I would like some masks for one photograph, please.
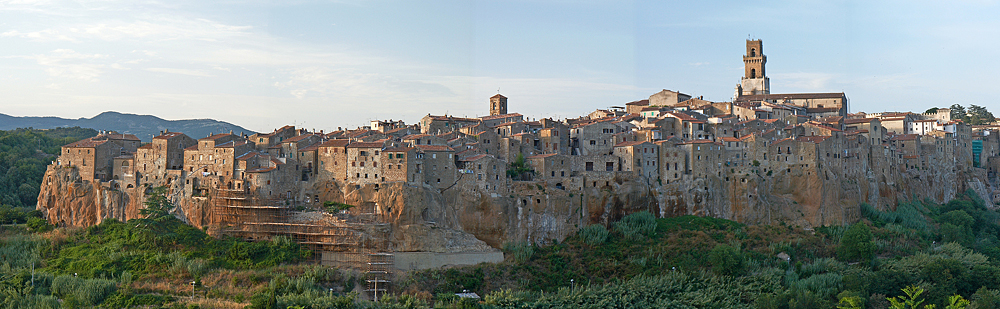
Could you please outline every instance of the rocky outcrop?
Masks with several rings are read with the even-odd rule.
[[[620,173],[602,186],[586,186],[570,189],[540,181],[516,181],[503,193],[481,191],[465,182],[441,191],[430,186],[401,183],[374,185],[346,185],[332,181],[303,181],[296,193],[298,204],[310,208],[319,208],[319,201],[333,201],[356,206],[351,213],[373,212],[385,214],[384,220],[390,224],[389,237],[395,251],[404,252],[486,252],[510,242],[543,243],[562,240],[584,226],[591,224],[609,225],[627,214],[647,210],[661,217],[692,215],[719,217],[751,224],[781,222],[807,227],[847,224],[860,220],[860,203],[867,203],[881,209],[893,209],[899,201],[917,198],[945,202],[968,188],[986,196],[991,195],[985,173],[980,169],[957,169],[944,165],[929,169],[900,171],[886,166],[875,165],[864,169],[847,169],[835,166],[773,170],[767,174],[749,169],[697,179],[690,178],[668,184],[653,184]],[[122,188],[114,182],[96,183],[80,181],[75,169],[49,167],[39,197],[38,209],[43,211],[51,222],[69,226],[90,226],[110,218],[125,220],[139,217],[145,188]],[[207,197],[192,196],[187,174],[181,173],[172,178],[168,177],[153,185],[167,185],[169,198],[176,204],[175,215],[194,226],[212,228],[222,220],[214,215],[211,196],[217,193],[209,189]]]

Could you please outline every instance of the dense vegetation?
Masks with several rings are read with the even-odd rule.
[[[47,165],[59,154],[61,146],[82,139],[91,137],[97,134],[96,130],[76,128],[60,128],[47,130],[25,129],[19,129],[8,131],[0,131],[0,202],[1,212],[26,212],[24,208],[34,209],[39,191],[39,187]],[[23,218],[19,220],[3,217],[3,223],[24,222]]]

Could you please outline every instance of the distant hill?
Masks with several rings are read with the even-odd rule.
[[[130,114],[109,111],[90,118],[69,119],[56,117],[17,117],[0,114],[0,130],[10,130],[18,128],[25,128],[46,129],[78,126],[84,128],[91,128],[97,130],[106,130],[135,135],[144,141],[150,141],[152,136],[158,135],[160,131],[168,129],[173,132],[182,132],[195,139],[206,137],[211,133],[233,132],[251,134],[256,133],[241,127],[230,123],[209,119],[166,120],[155,116]]]

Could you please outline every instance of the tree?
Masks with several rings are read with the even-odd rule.
[[[507,171],[507,176],[514,180],[531,180],[534,171],[526,161],[522,153],[518,153],[518,154],[514,161],[509,164]]]
[[[712,267],[712,271],[720,275],[730,275],[735,276],[743,273],[745,265],[743,256],[739,249],[723,244],[717,244],[708,254],[708,259]]]
[[[968,119],[963,119],[971,125],[982,125],[989,124],[994,122],[995,118],[991,112],[990,112],[984,107],[972,104],[968,109]]]
[[[924,291],[923,288],[912,285],[902,289],[906,296],[894,297],[888,298],[890,304],[890,309],[916,309],[926,300],[918,299]],[[923,309],[931,309],[935,308],[935,305],[925,305]]]
[[[939,109],[940,108],[934,107],[929,109],[924,112],[926,114],[936,113]]]
[[[869,227],[863,222],[858,222],[851,226],[844,234],[840,241],[837,251],[838,258],[845,261],[855,261],[860,260],[864,261],[871,260],[874,256],[875,246],[872,239],[873,238]]]
[[[954,104],[950,107],[951,113],[951,118],[954,120],[964,120],[967,114],[966,109],[962,106],[958,104]]]
[[[155,221],[160,221],[171,216],[170,212],[174,207],[174,206],[165,195],[166,191],[166,187],[161,186],[150,189],[150,191],[144,204],[146,207],[140,210],[140,215],[144,216],[146,220]]]

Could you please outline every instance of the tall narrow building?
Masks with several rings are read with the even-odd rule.
[[[507,114],[507,98],[499,93],[490,98],[490,115],[502,115]]]
[[[763,54],[762,45],[762,40],[746,40],[746,53],[743,57],[743,61],[745,66],[745,73],[736,89],[734,100],[742,96],[746,95],[769,94],[769,79],[765,73],[766,56]]]

